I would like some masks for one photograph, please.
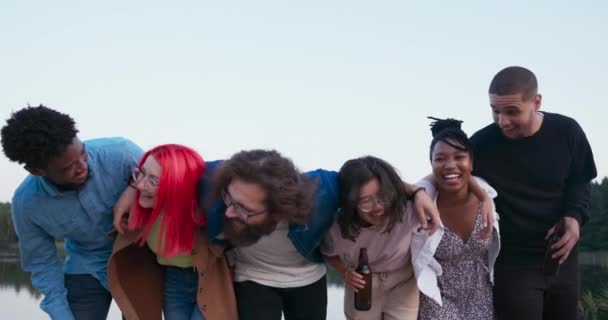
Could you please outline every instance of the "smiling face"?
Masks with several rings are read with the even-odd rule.
[[[138,199],[139,205],[143,208],[154,208],[156,201],[156,194],[160,180],[162,169],[160,165],[153,156],[148,156],[144,163],[143,163],[139,172],[134,174],[134,183],[136,188],[140,191],[140,195]]]
[[[494,122],[498,126],[505,137],[509,139],[518,139],[530,136],[537,132],[542,122],[542,118],[538,113],[541,102],[541,95],[537,94],[530,98],[524,100],[521,94],[502,95],[490,94],[490,103],[492,110]]]
[[[226,239],[236,246],[246,246],[256,243],[263,236],[269,234],[276,229],[277,222],[273,217],[266,209],[265,203],[266,199],[266,192],[260,184],[251,183],[235,178],[230,183],[226,189],[225,194],[224,201],[227,207],[225,213],[225,227],[224,232]]]
[[[75,137],[72,142],[61,155],[55,157],[50,160],[48,165],[44,170],[37,169],[29,170],[32,174],[45,176],[54,183],[65,188],[75,189],[85,183],[88,177],[88,166],[87,161],[88,157],[86,149],[83,143],[76,137]]]
[[[381,194],[381,186],[379,180],[376,178],[372,178],[360,188],[357,206],[357,211],[360,219],[367,224],[373,226],[377,225],[383,222],[386,217],[384,209],[388,202],[385,196]]]
[[[456,148],[443,141],[438,141],[433,148],[431,161],[433,172],[439,191],[457,192],[467,187],[473,167],[473,162],[470,153]],[[453,140],[448,140],[452,145],[460,146],[457,142]]]

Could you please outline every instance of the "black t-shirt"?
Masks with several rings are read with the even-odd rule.
[[[498,263],[510,265],[540,265],[546,249],[545,236],[548,230],[564,216],[576,217],[582,225],[588,218],[588,212],[590,193],[590,182],[597,174],[592,152],[584,132],[575,120],[562,115],[543,112],[544,118],[540,129],[532,136],[515,140],[505,138],[498,127],[494,123],[480,130],[471,137],[474,147],[474,174],[487,180],[499,193],[495,201],[499,219],[502,247]]]

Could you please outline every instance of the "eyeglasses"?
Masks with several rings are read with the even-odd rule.
[[[372,195],[360,199],[357,204],[357,208],[364,213],[368,213],[372,212],[375,208],[380,206],[384,208],[390,204],[392,200],[392,196],[386,196],[382,197],[377,195]]]
[[[159,185],[159,181],[158,177],[151,175],[147,175],[137,168],[132,169],[132,183],[134,186],[142,182],[142,185],[144,189],[150,192],[155,192]]]
[[[222,192],[222,198],[227,208],[232,206],[234,211],[242,221],[246,222],[249,218],[258,215],[268,212],[266,209],[258,211],[252,211],[246,208],[241,204],[235,201],[229,193],[226,190]]]

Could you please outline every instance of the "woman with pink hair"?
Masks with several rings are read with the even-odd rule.
[[[127,319],[160,319],[160,307],[166,320],[223,319],[236,319],[236,306],[230,274],[223,252],[222,247],[208,243],[207,238],[205,215],[197,199],[197,184],[205,170],[205,164],[201,156],[191,148],[175,144],[159,145],[146,153],[133,173],[130,186],[136,189],[135,198],[128,221],[128,232],[118,236],[108,267],[110,288],[119,307]]]

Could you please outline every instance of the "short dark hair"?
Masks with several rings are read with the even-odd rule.
[[[374,178],[378,179],[380,186],[380,192],[386,199],[388,203],[385,207],[384,211],[388,216],[388,223],[383,232],[390,232],[396,223],[402,219],[407,203],[407,196],[403,182],[396,170],[390,164],[383,160],[372,156],[366,156],[364,157],[348,160],[341,168],[338,174],[340,190],[340,199],[341,211],[338,217],[338,224],[343,238],[354,241],[359,234],[362,226],[362,221],[357,211],[360,191],[361,187]]]
[[[306,224],[314,206],[313,198],[315,190],[315,184],[306,176],[298,170],[291,160],[283,156],[275,150],[258,150],[242,151],[237,153],[220,165],[214,179],[214,193],[217,198],[224,192],[233,179],[237,178],[249,183],[259,184],[266,192],[265,205],[270,215],[285,214],[289,223]]]
[[[440,141],[445,143],[458,150],[467,152],[472,160],[473,156],[473,145],[466,133],[461,128],[462,121],[450,118],[446,119],[441,119],[430,117],[427,118],[434,120],[430,125],[433,139],[430,146],[429,157],[432,162],[432,153],[435,145]]]
[[[4,153],[10,160],[23,164],[27,167],[42,169],[46,168],[51,159],[61,155],[73,141],[78,131],[75,126],[75,122],[70,116],[41,105],[35,107],[29,106],[13,113],[4,126],[1,131],[1,140]]]
[[[503,69],[496,74],[490,83],[489,94],[502,95],[521,94],[523,100],[529,99],[536,95],[538,91],[538,86],[536,76],[529,70],[525,68],[517,66],[512,66]]]

